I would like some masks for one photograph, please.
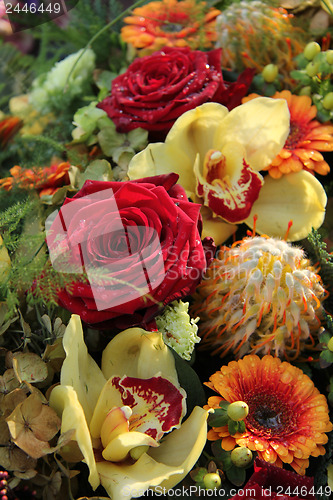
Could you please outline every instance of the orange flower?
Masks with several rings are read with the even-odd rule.
[[[50,195],[54,194],[60,186],[66,185],[70,183],[68,172],[70,165],[67,161],[62,163],[53,165],[49,167],[34,167],[30,169],[23,169],[19,166],[14,166],[11,170],[10,168],[11,177],[0,179],[0,188],[10,191],[15,186],[19,187],[19,188],[28,190],[35,189],[39,192],[39,196]]]
[[[8,117],[0,121],[0,148],[4,148],[9,140],[16,134],[18,130],[22,127],[23,123],[20,119],[20,118],[12,116],[13,117]]]
[[[321,175],[326,175],[331,169],[319,151],[333,151],[333,125],[329,123],[322,124],[315,119],[317,113],[317,109],[315,105],[311,105],[311,101],[310,97],[293,95],[290,91],[285,90],[281,92],[276,92],[273,98],[286,100],[290,111],[290,132],[283,149],[281,151],[268,167],[262,170],[268,170],[270,175],[274,178],[280,178],[283,174],[287,174],[293,172],[297,172],[303,169],[313,173],[315,172]],[[256,94],[252,94],[244,98],[242,103],[260,96]]]
[[[221,12],[214,8],[207,9],[205,1],[197,3],[195,0],[185,0],[181,1],[173,0],[162,0],[153,2],[133,10],[133,15],[123,20],[129,25],[122,28],[121,33],[123,40],[128,43],[133,45],[136,49],[140,49],[140,55],[148,55],[160,49],[165,46],[174,47],[181,47],[188,46],[193,49],[202,48],[209,48],[216,39],[215,24],[216,18]]]
[[[259,458],[281,467],[283,463],[290,464],[298,474],[303,475],[309,464],[309,456],[315,457],[326,454],[324,446],[328,439],[325,433],[331,431],[333,427],[329,419],[328,409],[326,398],[320,394],[309,377],[301,370],[292,365],[266,354],[262,359],[255,355],[249,355],[238,361],[233,361],[210,377],[210,382],[205,385],[219,393],[222,397],[216,396],[209,398],[207,408],[218,408],[220,401],[224,400],[231,402],[242,400],[249,405],[249,413],[245,420],[246,431],[231,436],[228,431],[228,426],[213,428],[208,433],[208,440],[215,440],[222,439],[221,445],[224,450],[232,450],[237,444],[258,452]]]

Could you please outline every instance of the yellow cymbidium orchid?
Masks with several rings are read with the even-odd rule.
[[[132,328],[120,333],[108,344],[103,353],[101,370],[90,355],[84,342],[80,316],[73,315],[64,335],[63,341],[66,357],[61,372],[61,383],[51,391],[50,404],[62,418],[61,433],[75,429],[74,437],[89,468],[89,482],[95,490],[101,483],[112,499],[125,500],[142,495],[149,488],[160,486],[168,489],[180,482],[195,464],[206,442],[207,430],[206,421],[208,412],[196,406],[188,419],[181,425],[181,421],[186,411],[185,392],[179,385],[173,356],[163,341],[160,332],[147,332],[139,328]],[[160,441],[164,433],[174,429]]]
[[[276,237],[283,237],[287,230],[289,221],[293,220],[293,225],[289,233],[288,240],[293,241],[306,237],[312,227],[317,228],[322,224],[325,212],[326,196],[320,182],[307,172],[299,172],[290,176],[284,176],[277,182],[271,179],[263,178],[259,172],[272,161],[284,145],[289,133],[289,113],[287,104],[284,100],[259,97],[233,109],[229,113],[227,108],[217,103],[206,103],[185,113],[177,119],[166,138],[165,143],[150,144],[145,150],[137,154],[130,162],[128,173],[129,179],[135,179],[173,172],[179,175],[179,183],[185,188],[187,195],[192,201],[202,204],[203,236],[212,236],[217,244],[222,244],[236,229],[235,224],[244,222],[251,226],[255,215],[257,215],[256,231]],[[270,200],[273,192],[275,200]]]

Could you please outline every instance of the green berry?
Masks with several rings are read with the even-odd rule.
[[[230,456],[232,463],[236,466],[241,468],[245,467],[251,463],[252,459],[252,451],[245,447],[237,447],[232,451]]]
[[[333,50],[329,50],[327,51],[326,52],[326,58],[327,62],[331,65],[333,65]]]
[[[309,42],[304,49],[303,54],[306,59],[310,61],[312,61],[317,54],[321,51],[321,49],[320,45],[316,42]]]
[[[208,473],[204,476],[203,480],[205,488],[211,490],[209,489],[219,488],[221,484],[221,477],[216,473]]]
[[[306,86],[304,87],[300,90],[299,95],[304,95],[311,96],[312,92],[312,91],[310,86]]]
[[[241,401],[237,401],[230,404],[227,409],[227,416],[234,421],[239,421],[244,420],[247,416],[249,411],[249,407],[248,406],[245,402]]]
[[[272,83],[276,78],[278,74],[278,68],[276,65],[272,64],[269,64],[265,66],[262,72],[262,75],[266,83]]]
[[[333,352],[333,335],[329,341],[328,340],[327,346],[330,351]]]
[[[318,73],[319,67],[318,63],[310,62],[309,62],[306,67],[306,74],[311,77],[313,77]]]
[[[329,92],[324,98],[322,102],[323,107],[328,110],[333,110],[333,92]]]

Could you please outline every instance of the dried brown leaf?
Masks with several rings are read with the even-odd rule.
[[[40,382],[46,379],[48,373],[46,364],[42,360],[37,354],[33,353],[24,353],[20,352],[13,355],[13,367],[16,376],[20,382],[25,381],[32,383]]]
[[[9,416],[15,409],[15,408],[27,398],[27,392],[28,391],[23,388],[17,388],[12,391],[4,397],[1,406],[1,411],[5,417]]]
[[[12,438],[16,445],[32,457],[37,459],[49,453],[50,448],[48,441],[53,438],[60,428],[61,421],[54,410],[42,402],[38,395],[34,393],[29,396],[26,400],[19,404],[11,414],[6,419]]]

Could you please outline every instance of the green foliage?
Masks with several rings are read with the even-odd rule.
[[[319,273],[323,281],[325,288],[329,293],[329,297],[325,300],[324,305],[327,310],[333,312],[333,255],[327,252],[326,245],[322,240],[322,238],[319,232],[313,229],[304,243],[305,248],[311,260],[314,264],[318,264],[319,268]]]
[[[27,92],[35,75],[34,70],[34,60],[33,56],[23,54],[11,44],[5,43],[0,39],[0,51],[1,55],[0,60],[0,110],[7,112],[8,110],[8,103],[11,97],[19,95]]]
[[[39,74],[49,70],[55,61],[61,60],[60,53],[63,57],[80,49],[86,45],[94,35],[108,23],[122,12],[123,7],[119,1],[115,0],[97,0],[93,2],[89,0],[80,0],[75,7],[69,12],[70,22],[63,28],[54,23],[46,23],[33,29],[33,35],[40,40],[40,47],[38,59],[41,68]],[[94,43],[92,47],[97,56],[97,62],[99,67],[103,66],[107,67],[107,63],[116,50],[117,54],[115,58],[116,66],[124,58],[117,51],[121,53],[125,50],[119,40],[118,35],[110,31],[97,39]],[[52,59],[52,64],[48,65],[47,58]],[[119,31],[119,25],[113,28]]]

